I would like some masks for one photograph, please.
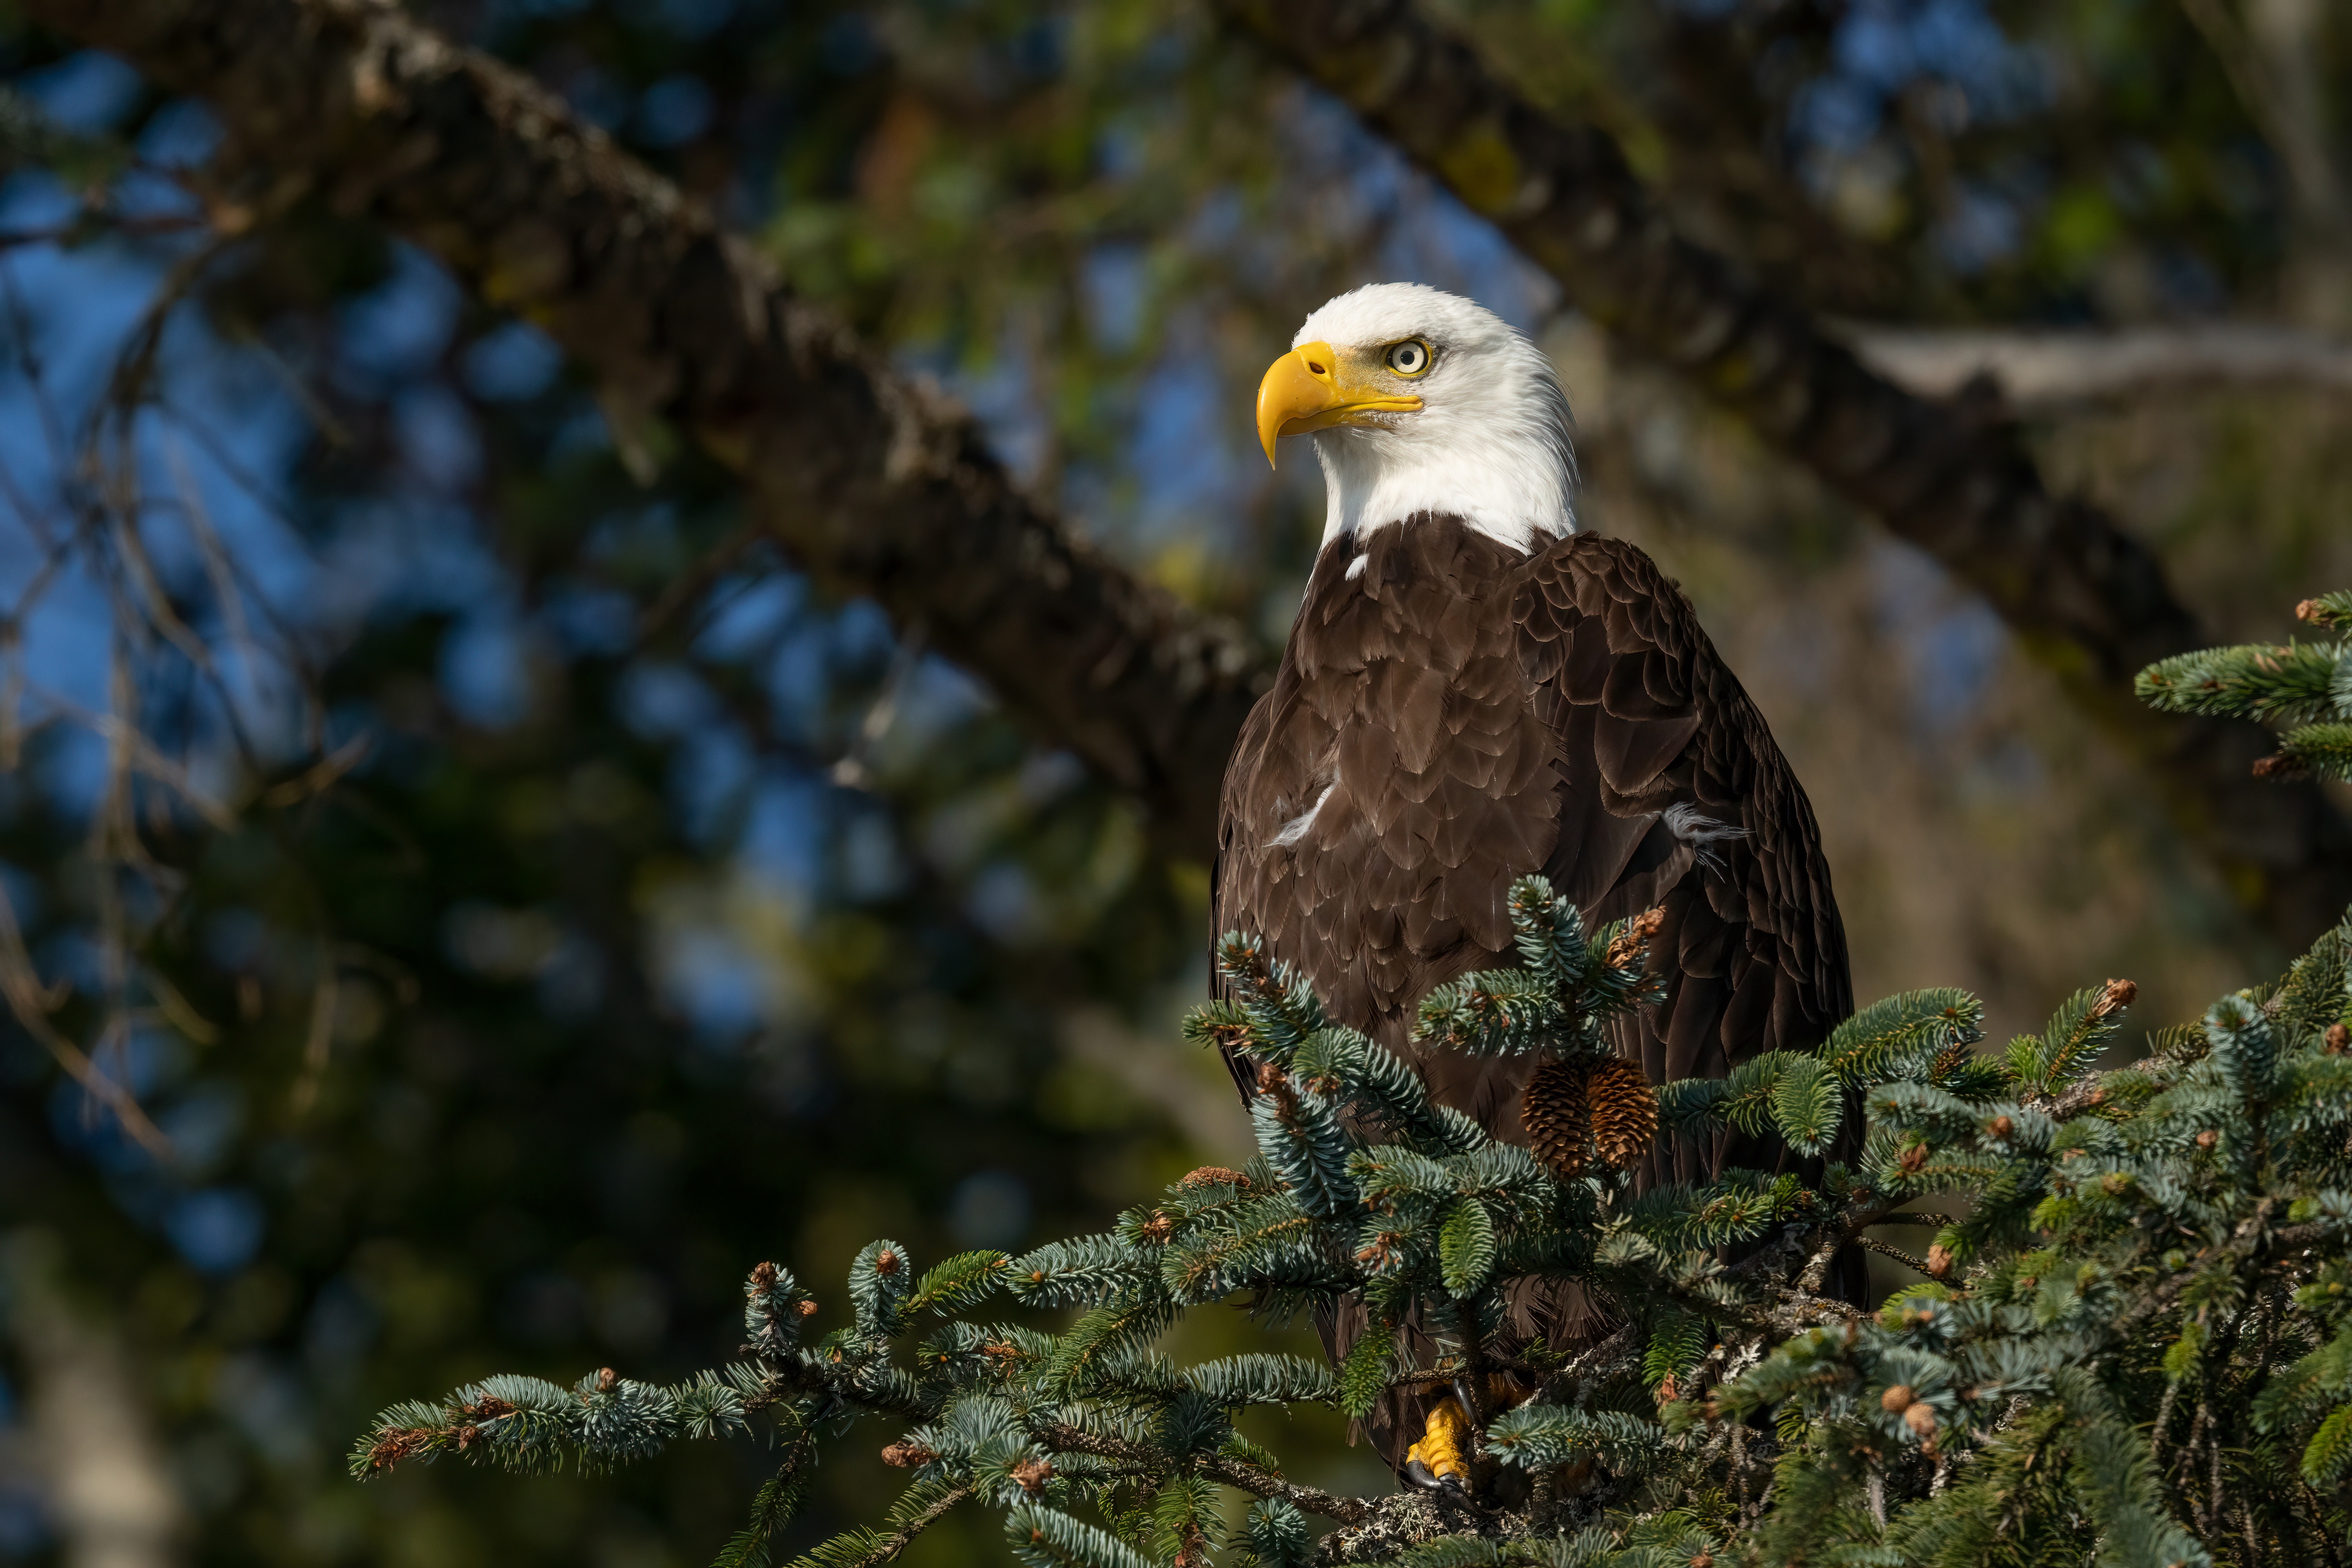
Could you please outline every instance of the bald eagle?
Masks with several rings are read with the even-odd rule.
[[[1309,435],[1325,475],[1328,508],[1321,544],[1274,684],[1249,714],[1225,774],[1213,897],[1215,931],[1256,933],[1269,954],[1303,971],[1332,1017],[1365,1032],[1412,1063],[1435,1096],[1510,1142],[1528,1143],[1518,1105],[1532,1059],[1472,1059],[1423,1049],[1411,1038],[1417,1004],[1429,990],[1467,972],[1516,963],[1507,896],[1514,879],[1539,871],[1594,923],[1659,908],[1664,919],[1649,947],[1665,1000],[1617,1024],[1614,1046],[1653,1081],[1722,1074],[1759,1052],[1818,1045],[1852,1009],[1846,946],[1811,809],[1759,712],[1706,637],[1688,600],[1639,548],[1576,531],[1570,411],[1550,363],[1526,337],[1475,302],[1419,285],[1381,284],[1339,296],[1311,314],[1259,387],[1256,428],[1271,462],[1279,437]],[[1662,1141],[1634,1174],[1636,1185],[1707,1178],[1727,1162],[1770,1166],[1778,1152]],[[1385,1458],[1420,1479],[1444,1479],[1451,1457],[1405,1449],[1426,1402],[1395,1401],[1369,1424]],[[1581,1298],[1558,1290],[1523,1300],[1513,1331],[1558,1339],[1575,1331]],[[1340,1355],[1363,1318],[1342,1302],[1325,1332]],[[1234,1063],[1245,1100],[1254,1081]]]

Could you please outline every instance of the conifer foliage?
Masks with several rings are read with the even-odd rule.
[[[1512,889],[1518,966],[1466,976],[1425,999],[1419,1037],[1459,1052],[1538,1057],[1521,1148],[1432,1100],[1397,1056],[1326,1016],[1307,984],[1238,933],[1218,949],[1229,998],[1196,1012],[1186,1033],[1253,1066],[1257,1155],[1244,1170],[1200,1169],[1100,1232],[1012,1256],[971,1252],[921,1269],[897,1242],[876,1240],[850,1264],[841,1321],[772,1264],[751,1272],[738,1360],[667,1388],[599,1371],[572,1386],[501,1376],[385,1412],[352,1456],[356,1476],[447,1456],[520,1470],[607,1466],[681,1440],[765,1432],[779,1465],[719,1564],[770,1565],[820,1457],[859,1415],[884,1415],[904,1431],[880,1456],[910,1480],[887,1519],[812,1549],[793,1568],[873,1568],[954,1508],[992,1510],[1024,1568],[1276,1568],[1391,1560],[1408,1568],[1633,1568],[1633,1564],[2258,1564],[2344,1561],[2352,1496],[2352,919],[2326,933],[2278,984],[2230,994],[2119,1070],[2097,1071],[2136,996],[2115,979],[2070,996],[2041,1032],[1984,1049],[1982,1005],[1954,989],[1905,993],[1860,1010],[1816,1047],[1753,1058],[1722,1079],[1651,1086],[1607,1047],[1608,1020],[1653,998],[1644,920],[1591,929],[1538,878]],[[1234,1425],[1246,1407],[1320,1405],[1357,1416],[1403,1386],[1459,1390],[1474,1408],[1472,1485],[1362,1499],[1302,1486]],[[1182,1313],[1238,1303],[1276,1319],[1354,1297],[1373,1323],[1339,1367],[1269,1353],[1178,1365],[1157,1343]],[[1571,1342],[1496,1351],[1508,1296],[1530,1279],[1577,1281],[1601,1314]],[[2223,649],[2197,669],[2174,660],[2142,678],[2168,706],[2256,704],[2284,665]],[[1706,1183],[1635,1190],[1628,1173],[1662,1136],[1712,1149],[1784,1145],[1802,1171],[1723,1168]],[[1901,1266],[1875,1311],[1825,1289],[1834,1258],[1858,1245]],[[1923,1257],[1887,1239],[1899,1226],[1936,1231]],[[2311,618],[2352,622],[2341,595]],[[2328,766],[2325,735],[2294,753]]]
[[[2176,656],[2149,666],[2137,677],[2136,688],[2142,700],[2166,711],[2255,719],[2281,730],[2279,751],[2255,764],[2261,776],[2352,779],[2352,590],[2305,599],[2295,608],[2299,619],[2337,636],[2334,641],[2227,647]]]

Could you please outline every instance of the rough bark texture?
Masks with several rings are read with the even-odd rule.
[[[528,79],[437,37],[390,5],[363,0],[32,0],[26,14],[70,37],[119,53],[167,89],[204,96],[222,111],[231,156],[307,183],[342,211],[370,216],[436,254],[485,297],[536,321],[597,378],[625,454],[652,419],[673,422],[743,475],[761,522],[817,577],[877,598],[898,622],[986,680],[1020,720],[1148,803],[1162,842],[1198,857],[1209,853],[1221,769],[1264,667],[1234,629],[1195,615],[1109,561],[1021,493],[968,418],[898,375],[836,319],[783,289],[749,247]]]
[[[831,316],[790,295],[740,241],[527,79],[422,28],[383,0],[26,0],[27,16],[130,59],[157,82],[214,101],[230,130],[232,156],[249,155],[426,247],[488,298],[536,320],[602,382],[625,450],[646,420],[672,420],[741,472],[764,523],[818,577],[870,595],[993,688],[1016,716],[1149,804],[1163,843],[1204,855],[1213,840],[1218,776],[1263,668],[1234,632],[1190,614],[1097,554],[1021,494],[968,422],[901,379]],[[2297,945],[2352,900],[2352,832],[2314,787],[2260,785],[2246,772],[2269,742],[2253,727],[2147,715],[2128,694],[2137,667],[2202,640],[2150,554],[2092,509],[2052,499],[2012,436],[1876,378],[1798,310],[1742,282],[1727,264],[1674,235],[1605,134],[1551,123],[1402,0],[1217,1],[1448,182],[1622,338],[1681,368],[1785,450],[1979,588],[2112,732],[2152,765],[2181,822],[2275,933]]]
[[[1605,132],[1548,120],[1461,38],[1432,25],[1409,0],[1213,0],[1226,18],[1351,106],[1367,124],[1424,166],[1563,284],[1572,300],[1624,342],[1676,368],[1779,448],[1978,590],[2102,726],[2150,767],[2183,830],[2219,862],[2236,893],[2280,941],[2298,950],[2352,902],[2352,828],[2314,785],[2276,791],[2249,773],[2271,742],[2254,725],[2154,716],[2133,700],[2130,677],[2149,661],[2209,642],[2169,587],[2156,556],[2090,504],[2053,497],[2012,429],[1958,405],[1929,402],[1874,374],[1802,310],[1745,279],[1729,262],[1679,236]]]

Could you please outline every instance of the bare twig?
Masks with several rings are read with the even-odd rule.
[[[42,984],[24,942],[22,931],[4,884],[0,884],[0,991],[16,1020],[87,1092],[113,1113],[126,1132],[160,1161],[173,1158],[173,1146],[124,1086],[100,1069],[91,1058],[59,1032],[50,1017],[68,999],[63,986],[53,988]]]
[[[340,979],[333,943],[323,940],[318,942],[318,964],[301,1068],[289,1096],[289,1109],[297,1118],[307,1114],[314,1103],[328,1068],[340,995]]]
[[[960,1504],[975,1495],[970,1487],[955,1489],[944,1494],[921,1513],[877,1544],[875,1549],[841,1568],[877,1568],[896,1559],[917,1537]]]
[[[1934,1272],[1924,1260],[1893,1246],[1865,1236],[1856,1238],[1855,1244],[1868,1250],[1887,1258],[1923,1276],[1933,1278]]]
[[[830,771],[833,782],[845,787],[864,788],[869,784],[872,754],[893,725],[906,685],[919,665],[925,649],[924,628],[919,621],[903,629],[882,682],[845,751]]]

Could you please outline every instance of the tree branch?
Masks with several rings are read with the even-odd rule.
[[[877,1568],[895,1560],[921,1533],[961,1503],[976,1495],[970,1487],[960,1487],[946,1492],[919,1514],[850,1564],[847,1568]]]
[[[1300,1510],[1347,1523],[1360,1522],[1370,1513],[1374,1505],[1366,1499],[1338,1496],[1316,1488],[1291,1483],[1244,1461],[1213,1455],[1197,1460],[1200,1472],[1222,1483],[1263,1498],[1280,1498]],[[1147,1467],[1164,1461],[1148,1446],[1064,1423],[1039,1426],[1035,1435],[1054,1450],[1080,1453]]]
[[[2189,327],[2139,327],[2105,331],[1855,328],[1849,338],[1865,365],[1922,397],[1954,397],[1979,376],[1992,380],[2008,406],[2024,413],[2144,394],[2153,386],[2207,387],[2218,384],[2301,385],[2335,392],[2352,391],[2352,342],[2309,331],[2242,321]]]
[[[673,421],[744,479],[755,518],[816,578],[877,599],[901,627],[921,623],[933,647],[986,680],[1019,721],[1146,802],[1162,844],[1199,857],[1211,846],[1223,764],[1263,671],[1260,656],[1233,626],[1196,615],[1101,554],[1016,487],[970,418],[898,374],[835,317],[790,293],[747,245],[529,79],[420,26],[386,0],[30,0],[27,16],[73,38],[119,53],[167,89],[202,95],[223,114],[230,165],[262,166],[431,250],[483,298],[535,321],[597,380],[620,447],[639,453],[651,421]]]
[[[1575,303],[1626,343],[1676,368],[1778,448],[1980,592],[2102,727],[2150,769],[2182,831],[2219,864],[2238,895],[2278,938],[2297,947],[2352,903],[2352,828],[2314,786],[2276,792],[2250,775],[2269,738],[2254,726],[2211,721],[2186,725],[2138,707],[2130,678],[2147,662],[2210,642],[2167,583],[2157,557],[2089,503],[2052,497],[2012,428],[1958,405],[1931,403],[1874,374],[1805,310],[1742,278],[1729,262],[1676,233],[1610,135],[1595,128],[1549,121],[1463,39],[1429,23],[1408,0],[1213,0],[1226,18],[1347,103],[1561,282]]]
[[[1016,718],[1146,802],[1161,843],[1198,855],[1212,842],[1219,775],[1263,666],[1234,630],[1186,611],[1088,546],[1018,490],[968,419],[900,376],[833,317],[790,294],[744,244],[526,79],[419,26],[386,0],[26,0],[29,17],[126,58],[167,89],[204,95],[222,110],[233,158],[268,166],[430,249],[486,299],[535,320],[599,381],[623,450],[640,450],[648,422],[671,419],[743,476],[757,518],[819,579],[876,597],[902,626],[920,622],[938,648],[989,682]],[[2260,784],[2247,772],[2269,738],[2250,725],[2154,716],[2132,701],[2129,679],[2144,663],[2206,642],[2148,552],[2091,507],[2051,498],[2011,431],[1875,377],[1801,310],[1739,280],[1728,264],[1675,235],[1605,134],[1553,124],[1402,0],[1217,0],[1487,215],[1620,337],[1680,368],[1775,444],[1981,591],[2105,728],[2148,764],[2180,823],[2275,933],[2297,942],[2352,902],[2352,832],[2313,785]]]

